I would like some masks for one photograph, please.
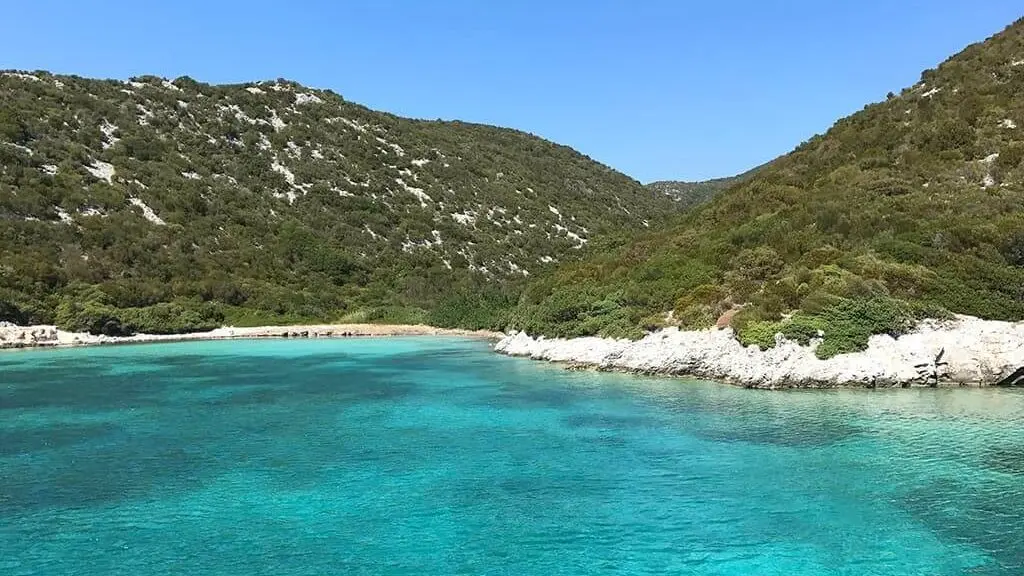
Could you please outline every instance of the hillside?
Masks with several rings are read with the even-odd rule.
[[[0,321],[45,322],[111,332],[192,330],[222,323],[339,319],[420,321],[444,308],[442,301],[463,293],[495,295],[548,266],[578,259],[593,234],[644,228],[671,211],[673,202],[577,152],[518,131],[459,122],[415,121],[369,110],[332,93],[282,81],[223,86],[145,76],[126,82],[22,72],[0,73]],[[460,310],[447,310],[446,323],[459,323]]]
[[[738,183],[752,178],[754,174],[766,165],[762,165],[735,176],[698,181],[656,181],[645,185],[649,188],[669,196],[678,202],[680,209],[686,210],[704,203],[712,199],[717,194]]]
[[[638,336],[643,330],[662,326],[707,327],[725,312],[740,310],[732,321],[743,342],[772,347],[776,331],[805,342],[822,331],[825,340],[817,352],[823,357],[864,347],[871,333],[900,334],[922,317],[961,313],[993,319],[1024,319],[1024,19],[982,43],[972,45],[937,68],[923,73],[919,83],[836,123],[825,135],[817,136],[689,214],[620,248],[565,267],[531,286],[517,313],[516,326],[537,333],[569,335],[597,334]]]

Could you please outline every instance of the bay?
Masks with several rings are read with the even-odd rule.
[[[1024,565],[1024,391],[991,389],[757,392],[706,382],[565,371],[555,366],[494,355],[485,342],[455,338],[396,338],[356,340],[222,341],[0,353],[0,575],[101,574],[503,574],[886,575],[1023,574]]]

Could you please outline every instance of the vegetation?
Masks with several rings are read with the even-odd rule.
[[[864,348],[872,334],[902,335],[920,320],[960,313],[1007,321],[1024,316],[1024,23],[1019,23],[924,73],[919,83],[840,121],[779,159],[734,180],[686,188],[672,201],[660,184],[647,188],[571,150],[520,132],[465,123],[413,121],[371,111],[332,94],[281,81],[228,87],[147,77],[124,83],[36,73],[0,73],[0,321],[44,322],[109,334],[190,331],[227,323],[243,325],[317,320],[415,322],[472,328],[516,328],[547,335],[636,337],[662,326],[704,328],[728,320],[742,342],[770,348],[779,333],[806,344],[816,340],[821,358]]]
[[[764,168],[767,164],[754,168],[736,176],[712,179],[703,181],[657,181],[645,185],[649,188],[670,196],[678,202],[681,209],[688,209],[703,204],[730,187],[749,180],[760,170]]]
[[[709,327],[726,311],[739,310],[731,321],[743,342],[770,347],[777,332],[804,342],[823,337],[817,353],[823,357],[864,348],[870,335],[903,333],[921,318],[963,313],[998,320],[1024,319],[1024,19],[985,42],[970,47],[935,69],[924,72],[918,84],[837,122],[825,135],[816,136],[696,209],[639,238],[606,243],[608,250],[559,269],[528,285],[511,320],[513,326],[544,334],[634,336],[657,326]]]
[[[415,121],[369,110],[335,94],[282,81],[215,87],[189,79],[136,78],[129,82],[93,80],[45,73],[0,72],[0,319],[21,323],[55,322],[64,328],[116,334],[138,331],[179,332],[208,328],[224,322],[239,324],[343,320],[418,322],[500,328],[515,301],[515,287],[557,263],[580,259],[594,236],[657,224],[674,207],[671,200],[572,150],[518,131],[458,122]]]

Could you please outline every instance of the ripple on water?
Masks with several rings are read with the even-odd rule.
[[[212,342],[15,354],[0,359],[0,573],[7,574],[380,574],[509,573],[523,576],[586,573],[730,575],[1024,575],[1024,394],[989,390],[787,393],[766,394],[707,383],[558,370],[548,365],[490,355],[486,344],[470,340],[409,338],[382,340]]]

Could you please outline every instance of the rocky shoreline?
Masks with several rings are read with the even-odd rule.
[[[202,340],[279,338],[331,338],[405,336],[452,336],[471,337],[496,340],[504,335],[495,332],[437,328],[423,325],[352,324],[248,327],[224,327],[205,332],[160,335],[154,334],[139,334],[131,336],[117,337],[63,331],[52,325],[20,326],[7,324],[0,327],[0,349],[82,346]]]
[[[643,374],[703,378],[750,388],[770,389],[797,388],[946,386],[1024,386],[1024,323],[990,321],[960,315],[952,321],[924,321],[914,332],[897,338],[884,335],[872,336],[867,350],[823,360],[814,356],[815,343],[805,347],[777,335],[775,348],[762,351],[755,346],[742,347],[729,328],[687,332],[673,328],[660,330],[636,341],[590,337],[566,339],[550,339],[514,332],[507,335],[494,332],[439,328],[419,325],[337,324],[289,326],[225,327],[205,332],[163,335],[145,334],[117,337],[62,331],[51,325],[26,326],[0,325],[0,349],[41,348],[228,339],[386,337],[391,336],[457,336],[492,340],[497,353],[565,364],[570,369],[591,369]]]
[[[898,338],[882,335],[872,337],[867,350],[822,360],[814,355],[816,341],[805,347],[777,335],[775,348],[763,351],[755,346],[743,347],[728,328],[699,331],[683,331],[673,328],[660,330],[636,341],[590,337],[566,339],[535,338],[523,333],[511,333],[496,343],[495,349],[498,353],[566,364],[570,367],[660,375],[685,376],[721,381],[745,387],[767,389],[796,388],[948,386],[1024,386],[1024,323],[989,321],[959,315],[952,321],[925,321],[913,332]]]

